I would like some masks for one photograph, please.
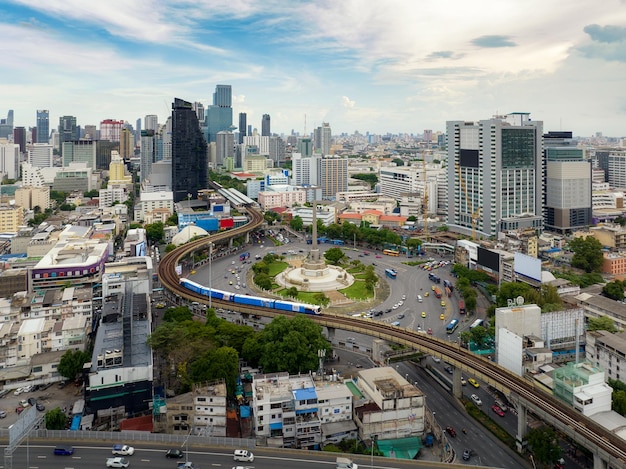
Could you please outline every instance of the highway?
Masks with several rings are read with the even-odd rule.
[[[316,452],[313,460],[307,452],[279,449],[258,448],[254,450],[255,460],[250,463],[237,462],[233,460],[233,451],[222,448],[196,448],[190,447],[187,456],[187,460],[193,462],[197,469],[244,467],[255,469],[292,469],[296,466],[300,469],[318,469],[322,467],[334,469],[336,453]],[[74,446],[75,452],[70,456],[54,456],[53,451],[56,442],[45,442],[35,441],[28,445],[24,444],[14,452],[13,468],[44,469],[52,468],[79,469],[90,469],[96,467],[106,468],[106,459],[111,457],[111,445],[88,445],[83,442]],[[136,451],[134,455],[125,457],[130,461],[129,469],[174,469],[179,461],[184,463],[185,459],[169,459],[164,456],[167,448],[152,446],[134,445]],[[370,467],[383,469],[388,468],[406,469],[418,467],[439,468],[449,467],[449,465],[435,462],[421,462],[354,455],[350,457],[364,469]]]
[[[456,344],[404,328],[392,326],[384,322],[327,314],[310,317],[324,327],[363,334],[408,346],[440,357],[467,373],[475,374],[483,381],[508,394],[512,394],[521,401],[529,405],[536,412],[558,425],[572,436],[585,441],[588,448],[598,453],[615,467],[626,468],[626,449],[623,440],[590,419],[537,388],[530,382],[493,363],[459,348]],[[210,242],[222,242],[232,237],[244,234],[261,226],[263,219],[261,212],[248,207],[250,222],[244,226],[193,241],[182,246],[165,256],[159,266],[159,278],[165,289],[177,296],[179,300],[208,304],[209,300],[179,286],[175,267],[183,257],[193,252],[207,248]],[[266,308],[236,305],[213,299],[212,306],[268,317],[288,313],[270,310]]]

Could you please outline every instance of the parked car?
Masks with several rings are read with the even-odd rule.
[[[16,408],[16,412],[18,415],[22,413],[25,409],[23,406],[19,406]]]
[[[467,448],[463,450],[463,460],[467,461],[471,458],[472,452],[472,450]]]
[[[54,448],[54,454],[57,455],[71,455],[74,453],[74,449],[72,446],[66,445],[59,445]]]
[[[39,411],[44,411],[45,409],[45,408],[44,404],[40,403],[37,403],[36,405],[36,409]]]
[[[449,426],[448,425],[445,429],[446,432],[452,437],[456,437],[456,432],[453,427]]]
[[[482,400],[476,394],[472,394],[471,397],[472,401],[477,405],[479,406],[482,405]]]
[[[30,403],[25,399],[24,399],[19,402],[19,404],[20,406],[25,408],[30,406]]]
[[[182,450],[178,449],[169,449],[166,453],[166,458],[172,458],[179,459],[185,456]]]
[[[493,412],[494,412],[501,417],[503,417],[505,416],[505,412],[498,406],[497,405],[493,405],[492,408]]]
[[[6,418],[7,417],[7,413],[6,410],[0,410],[0,419]]]
[[[112,453],[114,455],[125,456],[129,456],[133,455],[135,451],[134,447],[122,444],[117,444],[113,446]]]
[[[7,395],[10,391],[6,389],[2,389],[4,390],[0,390],[0,398],[1,398]]]
[[[27,401],[30,406],[36,406],[36,399],[31,397],[32,398],[28,398]]]
[[[395,321],[391,323],[391,325],[396,326],[400,326],[400,322],[399,321]]]
[[[14,395],[17,396],[21,395],[24,391],[24,389],[23,387],[19,387],[14,391]]]
[[[107,467],[116,468],[126,468],[129,466],[129,462],[127,459],[120,457],[116,457],[114,458],[108,458],[106,461],[106,465]]]

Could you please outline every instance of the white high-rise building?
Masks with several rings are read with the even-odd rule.
[[[257,133],[253,134],[253,135],[244,137],[244,144],[248,146],[254,146],[258,148],[258,153],[261,155],[270,155],[270,136],[262,136]]]
[[[156,115],[146,115],[144,119],[144,129],[142,130],[152,130],[156,133],[158,129],[158,116]]]
[[[543,179],[543,153],[542,142],[543,122],[531,121],[528,113],[514,113],[477,122],[459,121],[447,121],[448,163],[448,226],[467,235],[475,231],[478,236],[493,236],[502,231],[525,229],[543,230],[543,199],[542,195]]]
[[[315,152],[324,155],[329,155],[331,146],[331,129],[329,123],[322,123],[322,125],[314,130],[314,140]]]
[[[27,148],[28,154],[28,162],[33,166],[42,168],[45,167],[53,167],[53,145],[46,143],[37,143],[29,145]]]
[[[46,183],[46,179],[40,167],[33,166],[33,165],[27,162],[22,162],[22,182],[24,186],[43,187]]]
[[[216,165],[223,165],[226,158],[234,158],[234,148],[235,142],[233,133],[229,131],[219,131],[216,136]]]
[[[292,153],[292,184],[297,186],[308,185],[319,185],[319,167],[318,163],[320,159],[319,155],[317,156],[305,157],[300,153]]]
[[[19,144],[9,143],[0,143],[0,173],[10,179],[17,179],[19,176],[20,152]]]

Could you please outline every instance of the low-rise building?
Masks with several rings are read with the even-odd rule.
[[[316,387],[317,392],[319,413],[321,422],[322,444],[326,444],[331,443],[335,444],[346,439],[356,439],[358,435],[356,424],[353,420],[353,395],[349,388],[342,382],[323,382]]]
[[[193,434],[211,437],[225,437],[227,425],[227,388],[224,380],[220,379],[212,382],[199,384],[194,384],[192,393],[194,410],[193,421]]]
[[[626,274],[626,256],[620,253],[607,253],[605,252],[603,257],[602,272],[611,275],[622,275]]]
[[[613,334],[606,331],[588,331],[586,335],[586,346],[585,351],[587,361],[596,365],[596,367],[606,370],[609,379],[614,379],[626,384],[626,333]]]
[[[134,214],[135,220],[146,220],[146,214],[156,209],[167,209],[171,217],[174,212],[173,192],[169,191],[143,192],[142,190],[139,200],[135,204]]]
[[[605,374],[603,370],[586,361],[579,363],[570,363],[566,366],[556,369],[553,374],[554,386],[554,396],[579,411],[585,416],[589,416],[597,413],[611,410],[611,402],[612,388],[605,381]]]
[[[278,189],[278,186],[272,186],[272,191],[262,191],[258,193],[258,204],[265,210],[267,210],[278,207],[291,207],[295,204],[302,205],[307,202],[306,191],[295,188],[291,188],[291,186],[280,186],[281,190]]]

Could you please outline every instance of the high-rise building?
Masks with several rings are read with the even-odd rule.
[[[263,114],[262,118],[261,127],[261,135],[264,136],[270,136],[271,134],[270,119],[270,115],[268,114]]]
[[[528,113],[514,113],[477,122],[459,121],[447,121],[448,170],[448,226],[467,234],[475,232],[478,236],[494,236],[503,231],[523,229],[534,229],[541,232],[543,226],[542,135],[543,125],[542,121],[531,121]]]
[[[319,169],[318,160],[320,159],[319,155],[311,157],[305,157],[300,153],[292,153],[292,184],[297,186],[308,185],[318,185],[319,177]]]
[[[232,107],[232,89],[231,85],[222,85],[218,84],[213,95],[213,105],[215,106],[228,108]]]
[[[50,134],[49,121],[49,110],[37,110],[36,116],[37,140],[33,139],[33,143],[48,143]]]
[[[324,155],[329,155],[331,146],[331,129],[329,123],[322,123],[322,126],[315,129],[314,134],[314,143],[315,151]]]
[[[119,151],[119,142],[115,142],[107,140],[95,140],[96,150],[96,169],[101,170],[107,170],[111,161],[111,155],[112,151]]]
[[[14,125],[14,111],[12,110],[8,110],[7,118],[7,122],[5,123],[11,127],[15,126]]]
[[[83,138],[90,140],[97,140],[98,138],[98,133],[97,129],[95,125],[85,125],[84,127],[84,131],[82,137]]]
[[[205,110],[205,117],[203,129],[205,139],[207,143],[216,142],[217,133],[221,131],[230,131],[232,126],[232,109],[231,105],[232,99],[232,91],[230,85],[217,85],[213,97],[213,105],[208,106]]]
[[[245,113],[240,113],[239,116],[239,128],[238,126],[239,131],[238,144],[242,144],[244,140],[244,138],[247,134],[247,114]]]
[[[152,165],[156,160],[156,146],[155,131],[147,129],[141,131],[140,167],[141,179],[142,182],[150,178]]]
[[[141,137],[142,124],[142,120],[143,119],[139,118],[137,119],[136,120],[136,124],[134,132],[134,140],[135,142],[139,142]]]
[[[0,143],[0,180],[4,177],[15,180],[19,177],[19,172],[20,156],[19,145],[12,143]]]
[[[107,119],[100,122],[100,140],[107,140],[113,142],[120,142],[120,137],[121,131],[124,125],[124,121],[111,119]]]
[[[123,160],[130,160],[131,156],[133,156],[134,150],[134,134],[132,129],[126,127],[122,129],[120,136],[120,148],[119,152],[120,156]]]
[[[76,117],[72,116],[62,116],[59,120],[58,134],[59,142],[59,149],[63,157],[63,147],[65,142],[78,141],[80,138],[80,130],[77,126],[77,122]],[[91,167],[95,169],[95,166]]]
[[[216,164],[222,166],[226,158],[234,158],[234,136],[232,132],[226,131],[222,131],[217,133],[216,150]]]
[[[304,137],[298,140],[298,152],[304,157],[310,157],[313,153],[313,147],[311,139],[307,137]]]
[[[144,119],[144,130],[151,130],[155,132],[158,130],[158,116],[156,115],[146,115]]]
[[[69,167],[70,163],[85,163],[90,170],[95,170],[97,167],[96,155],[97,145],[97,141],[89,140],[75,140],[73,141],[64,141],[62,144],[62,153],[63,167]]]
[[[322,197],[325,199],[334,199],[337,192],[343,192],[348,190],[348,158],[324,157],[317,160],[319,165],[318,174],[319,179],[318,184],[322,189]]]
[[[23,153],[26,151],[26,131],[24,127],[15,127],[13,130],[13,140],[15,144],[19,145],[20,149],[20,152]]]
[[[36,143],[28,146],[28,163],[34,167],[40,168],[49,167],[49,168],[53,167],[53,145],[48,143]]]
[[[193,198],[197,197],[198,190],[208,188],[208,165],[207,146],[202,134],[197,117],[190,102],[176,98],[172,105],[172,122],[171,134],[172,152],[172,188],[174,196],[174,203],[187,199],[189,194]]]
[[[543,194],[544,198],[544,224],[546,229],[565,234],[592,224],[592,161],[586,158],[583,149],[578,149],[572,138],[572,132],[558,132],[549,132],[543,136],[543,143],[545,159],[545,173]]]
[[[269,158],[273,160],[275,167],[278,167],[280,163],[284,161],[286,152],[285,149],[285,142],[281,137],[277,136],[270,136],[269,139]]]

